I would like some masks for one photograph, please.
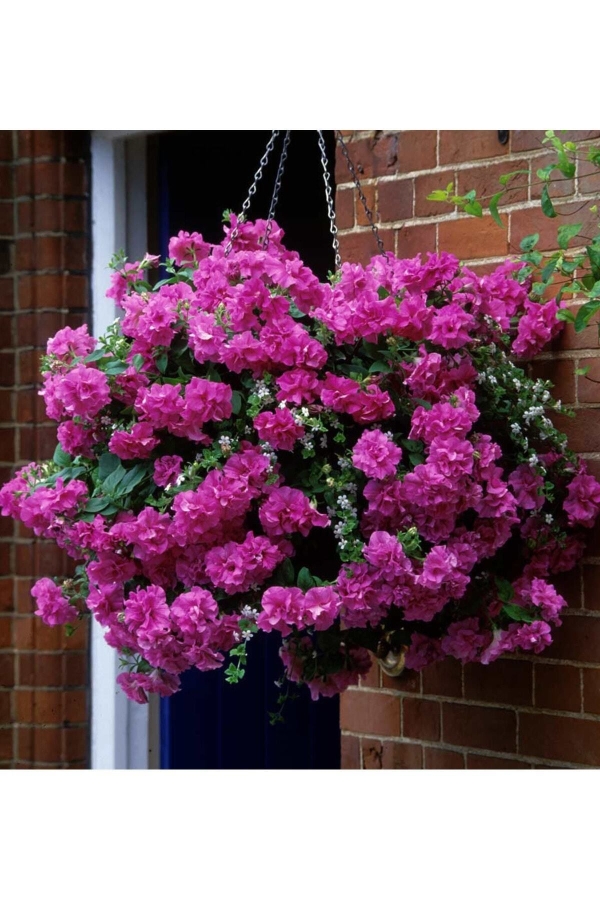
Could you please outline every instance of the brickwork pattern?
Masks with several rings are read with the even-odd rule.
[[[39,396],[39,358],[48,338],[65,325],[77,327],[87,320],[89,297],[88,267],[89,263],[89,132],[33,131],[1,131],[0,136],[0,482],[4,483],[22,464],[52,456],[56,442],[56,427],[46,419],[43,402]],[[0,767],[23,768],[86,767],[88,758],[88,637],[85,625],[67,639],[60,628],[48,628],[34,614],[30,588],[35,578],[69,573],[70,560],[51,543],[33,539],[29,531],[6,518],[0,518]]]
[[[462,665],[451,658],[418,673],[408,673],[390,680],[377,667],[341,698],[342,768],[547,768],[600,767],[600,526],[590,533],[585,557],[577,569],[555,580],[569,605],[551,648],[535,658],[514,655],[488,666]],[[483,275],[510,254],[519,254],[519,242],[528,233],[539,232],[541,251],[553,250],[557,225],[565,221],[586,221],[586,208],[600,196],[600,175],[582,160],[573,179],[554,181],[550,191],[559,210],[574,214],[569,220],[545,218],[536,204],[539,187],[528,185],[535,180],[535,171],[549,162],[542,131],[511,131],[508,143],[501,144],[495,131],[343,132],[387,248],[406,258],[427,251],[450,251]],[[577,411],[576,419],[561,417],[558,426],[569,436],[570,446],[588,461],[588,469],[600,479],[600,348],[595,322],[577,336],[569,325],[550,350],[532,364],[536,376],[550,379],[556,386],[555,395]],[[366,263],[378,249],[340,151],[336,163],[336,205],[342,258]],[[502,231],[487,214],[480,220],[425,199],[432,190],[444,188],[453,181],[458,194],[476,188],[479,197],[499,191],[498,176],[520,169],[533,173],[532,180],[525,174],[500,209],[506,228]],[[568,131],[569,140],[597,141],[600,131]],[[587,376],[576,376],[576,369],[591,366]]]

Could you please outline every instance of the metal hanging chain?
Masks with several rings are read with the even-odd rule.
[[[346,160],[349,169],[369,223],[381,254],[385,255],[386,252],[378,228],[373,219],[373,215],[369,207],[365,196],[362,190],[360,182],[354,166],[350,158],[346,145],[340,132],[336,130],[335,135],[337,140],[340,145],[343,155]]]
[[[335,269],[339,270],[341,266],[341,258],[339,248],[338,232],[332,195],[325,143],[322,131],[318,130],[317,132],[319,136],[318,141],[319,147],[321,154],[321,164],[322,164],[328,215],[330,222],[330,229],[333,239],[333,247],[335,255]]]
[[[258,170],[255,173],[253,182],[245,199],[236,225],[230,235],[229,240],[226,246],[224,255],[228,256],[238,235],[240,226],[244,220],[250,206],[252,198],[256,192],[258,182],[261,180],[262,176],[275,142],[279,134],[279,130],[273,130],[263,155],[260,161]]]
[[[285,134],[280,160],[276,176],[274,188],[268,215],[267,223],[262,244],[265,251],[268,247],[269,241],[272,228],[275,211],[281,186],[281,182],[285,165],[287,158],[288,149],[290,141],[290,131],[288,130]]]

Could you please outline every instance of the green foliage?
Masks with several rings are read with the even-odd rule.
[[[532,293],[542,300],[550,285],[560,285],[556,296],[559,301],[566,295],[576,295],[585,301],[575,316],[569,310],[560,310],[557,318],[574,324],[575,330],[580,331],[587,327],[592,317],[600,308],[596,298],[600,297],[600,233],[585,234],[583,222],[570,222],[557,226],[556,242],[559,250],[546,255],[534,249],[539,241],[539,234],[528,235],[520,242],[521,258],[527,265],[524,274],[533,278]],[[527,174],[530,187],[541,187],[539,202],[541,213],[548,218],[555,219],[572,214],[571,210],[563,211],[552,193],[554,181],[572,180],[576,176],[578,159],[585,159],[600,170],[600,146],[585,146],[569,140],[563,140],[552,130],[547,130],[543,142],[555,156],[550,163],[536,170],[533,176],[528,169],[515,170],[499,177],[500,190],[492,195],[478,198],[473,190],[461,195],[456,194],[452,182],[445,190],[439,189],[429,193],[427,200],[452,204],[464,213],[479,217],[488,212],[498,226],[504,227],[497,207],[503,197],[510,203],[512,191],[523,189],[522,180],[515,184],[514,178]],[[594,198],[590,197],[588,210],[596,217],[598,228],[600,224],[598,205],[593,203]],[[569,249],[572,242],[576,250]]]

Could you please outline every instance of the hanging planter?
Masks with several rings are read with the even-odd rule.
[[[290,135],[286,134],[269,218],[253,222],[230,216],[218,246],[183,231],[170,240],[166,277],[151,285],[158,257],[116,262],[108,295],[125,313],[98,342],[82,328],[65,328],[49,341],[43,368],[45,408],[58,425],[58,445],[53,461],[25,466],[0,492],[1,510],[62,547],[79,563],[74,577],[60,583],[41,578],[32,590],[44,623],[72,628],[90,610],[123,660],[119,683],[130,698],[145,703],[149,691],[166,696],[177,690],[183,670],[224,667],[229,682],[243,677],[248,643],[258,630],[280,632],[286,678],[307,684],[314,698],[342,691],[370,668],[372,651],[389,674],[422,667],[447,656],[489,664],[506,651],[544,650],[565,604],[550,582],[555,574],[572,569],[582,554],[584,529],[592,526],[600,505],[600,486],[571,451],[548,413],[560,411],[547,382],[531,379],[521,367],[558,332],[556,301],[533,301],[518,263],[506,263],[481,278],[445,252],[403,261],[383,252],[366,267],[340,262],[329,282],[323,284],[286,245],[273,217]],[[244,216],[278,134],[274,132],[243,210]],[[329,178],[320,137],[332,233],[336,233]]]

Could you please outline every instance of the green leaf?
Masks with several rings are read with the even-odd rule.
[[[388,374],[391,370],[388,364],[382,361],[376,361],[370,366],[369,370],[369,374],[382,373]]]
[[[54,452],[53,458],[53,462],[60,466],[65,467],[69,466],[72,462],[72,457],[67,453],[63,450],[60,444],[58,444]]]
[[[464,212],[477,217],[482,217],[483,213],[481,204],[478,201],[474,200],[467,203],[464,207]]]
[[[581,230],[583,226],[582,222],[577,224],[572,224],[559,226],[557,232],[558,245],[561,250],[566,250],[571,239],[575,237]]]
[[[529,235],[522,239],[520,243],[520,247],[522,251],[528,252],[532,250],[537,244],[539,240],[539,233],[534,233],[536,234]]]
[[[513,596],[514,592],[512,585],[508,580],[500,577],[496,577],[495,581],[498,592],[499,599],[504,603],[509,603]]]
[[[162,353],[155,359],[155,363],[159,371],[164,375],[166,372],[168,365],[169,358],[167,353]]]
[[[510,173],[505,174],[499,177],[499,184],[505,185],[514,177],[520,174],[525,174],[529,175],[529,169],[525,170],[517,170]]]
[[[126,474],[127,474],[127,471],[120,463],[102,483],[102,489],[105,494],[114,494],[117,488]]]
[[[578,376],[586,376],[590,370],[590,366],[589,365],[584,367],[575,369],[575,375]]]
[[[119,457],[109,452],[105,452],[100,456],[98,464],[98,474],[100,481],[104,481],[117,467],[121,465],[121,462]]]
[[[427,200],[440,202],[444,201],[448,201],[449,197],[448,194],[450,193],[447,191],[439,190],[435,190],[426,197]]]
[[[592,317],[600,308],[600,300],[594,299],[581,306],[575,319],[574,329],[578,333],[584,330]]]
[[[285,586],[291,586],[294,584],[295,576],[295,572],[294,567],[290,559],[286,558],[282,564],[277,568],[277,574]]]
[[[503,610],[509,618],[515,621],[524,622],[528,623],[533,622],[535,617],[528,611],[516,604],[506,603],[503,606]]]
[[[144,358],[142,354],[135,354],[132,359],[131,362],[135,369],[139,372],[144,364]]]
[[[558,261],[558,257],[552,257],[546,264],[541,271],[540,276],[543,282],[547,284],[550,280],[556,269]]]
[[[122,373],[129,367],[129,363],[119,360],[111,360],[104,368],[104,372],[108,375],[118,375]]]
[[[498,210],[498,202],[502,197],[505,192],[501,191],[495,194],[494,194],[490,201],[489,206],[489,210],[491,215],[493,219],[499,226],[503,228],[505,227],[500,217]]]
[[[128,470],[118,485],[118,489],[115,494],[118,499],[131,493],[136,486],[148,475],[149,471],[147,464],[140,463]],[[106,489],[106,481],[104,486]]]
[[[552,218],[556,217],[556,213],[551,199],[549,195],[547,185],[544,185],[542,189],[541,200],[541,204],[542,212],[548,217]]]
[[[600,246],[593,244],[586,246],[586,252],[590,262],[592,273],[595,279],[600,279]]]
[[[100,347],[95,350],[83,359],[84,364],[91,363],[99,360],[104,357],[107,351],[104,347]]]
[[[232,403],[232,411],[234,415],[238,415],[240,412],[242,404],[242,397],[241,393],[237,391],[233,391],[231,403]]]
[[[551,164],[547,166],[537,170],[536,174],[539,179],[543,181],[549,181],[551,173],[556,169],[556,164]]]
[[[558,320],[567,322],[571,324],[575,322],[575,316],[573,312],[567,309],[559,309],[556,315]]]
[[[117,508],[111,502],[107,497],[98,497],[89,499],[83,512],[96,514],[101,513],[105,515],[111,514],[109,510],[116,512]]]
[[[316,583],[314,579],[311,575],[309,570],[305,566],[299,570],[297,581],[297,586],[305,592],[314,587]]]

